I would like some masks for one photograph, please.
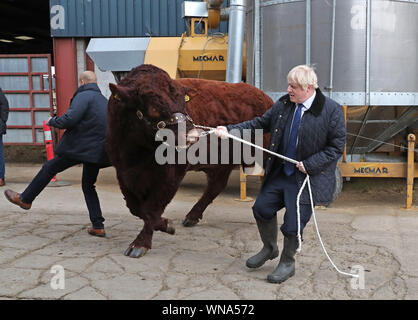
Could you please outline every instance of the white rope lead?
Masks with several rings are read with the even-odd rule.
[[[337,272],[344,275],[351,276],[357,278],[359,278],[359,274],[357,274],[347,273],[340,270],[338,268],[334,263],[328,254],[325,247],[321,237],[317,223],[315,212],[313,204],[313,199],[309,176],[308,174],[305,180],[306,181],[308,181],[308,189],[310,197],[311,203],[311,205],[315,227],[319,241],[326,256],[330,262]]]
[[[297,212],[298,230],[297,235],[298,241],[298,245],[297,252],[299,253],[301,250],[302,243],[300,231],[300,198],[303,190],[308,184],[308,189],[309,193],[312,212],[315,226],[318,237],[322,248],[326,256],[332,265],[338,273],[349,276],[358,278],[360,276],[357,274],[347,273],[340,270],[338,268],[334,263],[328,254],[322,240],[317,223],[316,218],[312,193],[310,182],[310,178],[308,174],[306,174],[306,177],[298,193],[296,201],[297,201]],[[227,137],[240,142],[259,149],[263,151],[290,162],[296,164],[298,163],[298,161],[284,156],[259,146],[230,134],[226,133]],[[194,126],[202,129],[211,130],[206,134],[210,134],[215,132],[216,128],[209,127],[197,125]]]

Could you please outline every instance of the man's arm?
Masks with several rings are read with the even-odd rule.
[[[266,111],[262,116],[254,118],[254,119],[246,121],[236,124],[229,125],[225,127],[226,126],[218,126],[215,134],[224,139],[227,137],[225,133],[234,129],[238,129],[242,133],[244,129],[249,129],[253,130],[258,129],[263,129],[265,134],[270,131],[270,126],[274,113],[277,108],[277,101],[273,106]]]
[[[1,88],[0,89],[0,119],[5,123],[7,122],[9,113],[9,105],[8,101],[5,96]]]
[[[62,117],[54,116],[49,120],[48,125],[54,127],[61,129],[68,129],[73,127],[77,125],[83,117],[88,107],[88,103],[87,99],[80,94],[79,94],[74,97],[70,106],[66,113]]]
[[[254,118],[254,119],[242,122],[238,124],[228,125],[227,127],[228,131],[232,130],[233,129],[239,129],[241,132],[245,129],[249,129],[253,130],[257,129],[261,129],[265,130],[265,134],[266,133],[270,131],[270,125],[274,112],[277,108],[277,101],[273,106],[266,111],[262,116]]]

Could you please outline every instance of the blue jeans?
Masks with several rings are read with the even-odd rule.
[[[286,236],[293,235],[297,235],[297,208],[296,201],[299,190],[296,180],[295,174],[287,176],[277,170],[268,177],[259,194],[253,206],[253,213],[255,218],[262,221],[269,221],[276,215],[279,210],[285,207],[284,222],[280,228],[282,233]],[[304,205],[300,204],[300,234],[303,235],[303,230],[310,219],[312,212],[311,205]]]
[[[26,203],[32,203],[34,200],[42,191],[56,174],[82,162],[80,161],[61,157],[56,155],[54,158],[46,162],[32,181],[21,195],[21,200]],[[100,168],[100,165],[89,163],[83,163],[82,184],[82,189],[88,210],[90,219],[94,228],[103,229],[105,219],[103,218],[97,193],[95,189],[95,185]]]
[[[5,177],[5,163],[3,147],[3,135],[0,134],[0,179],[4,179]]]

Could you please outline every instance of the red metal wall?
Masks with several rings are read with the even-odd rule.
[[[61,116],[66,112],[70,104],[71,99],[78,86],[76,54],[76,43],[74,38],[53,38],[54,60],[56,84],[56,93],[57,115]]]

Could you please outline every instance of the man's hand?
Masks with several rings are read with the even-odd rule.
[[[300,171],[305,174],[307,174],[307,173],[304,167],[303,162],[301,162],[301,161],[297,163],[296,166],[299,170]]]
[[[222,139],[227,139],[228,137],[228,131],[226,127],[224,126],[217,126],[217,127],[214,133],[216,134],[214,135],[216,135]]]

